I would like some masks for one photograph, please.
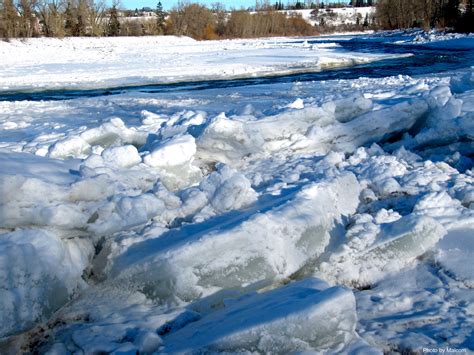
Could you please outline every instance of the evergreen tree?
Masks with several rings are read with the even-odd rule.
[[[110,15],[109,20],[107,26],[107,35],[110,36],[118,36],[120,33],[120,23],[118,17],[118,13],[117,9],[115,5],[114,4],[110,10]]]
[[[163,7],[161,1],[159,1],[157,5],[156,11],[157,19],[157,24],[158,30],[160,33],[160,34],[164,33],[165,25],[165,12],[163,11]]]
[[[363,27],[368,27],[369,25],[369,20],[368,13],[366,13],[365,18],[363,23]]]
[[[73,35],[76,36],[84,36],[85,34],[85,25],[84,20],[82,14],[78,14],[76,23],[75,23],[73,31]]]

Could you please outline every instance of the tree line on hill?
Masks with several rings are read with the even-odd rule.
[[[330,30],[322,20],[314,27],[292,10],[302,8],[312,8],[314,12],[327,6],[330,1],[308,0],[293,0],[285,5],[279,0],[272,4],[267,0],[257,0],[255,8],[227,11],[222,3],[216,3],[210,8],[198,3],[180,2],[166,14],[160,1],[147,18],[132,16],[118,9],[117,2],[108,8],[104,0],[0,0],[0,38],[10,38],[43,36],[54,37],[77,36],[159,35],[164,34],[191,36],[196,39],[243,38],[270,36],[298,36],[313,35]],[[353,26],[341,28],[331,28],[331,30],[353,30],[370,28],[392,29],[414,27],[452,27],[460,31],[471,31],[474,24],[473,11],[473,0],[351,0],[347,2],[332,2],[332,6],[350,3],[354,7],[376,4],[376,17],[371,21],[361,19]]]

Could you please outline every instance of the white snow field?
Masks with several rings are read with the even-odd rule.
[[[372,23],[375,12],[375,7],[365,6],[367,7],[350,7],[332,8],[316,9],[318,10],[311,9],[307,9],[284,11],[288,14],[296,14],[300,16],[313,26],[320,24],[322,17],[326,26],[334,26],[363,24],[367,18],[368,23]]]
[[[473,50],[474,38],[415,33],[407,37],[399,33],[295,39],[269,39],[203,42],[177,37],[39,40],[0,42],[0,350],[2,354],[29,352],[56,354],[215,353],[331,353],[370,354],[422,352],[426,349],[447,349],[467,353],[474,351],[474,142],[474,68],[470,64],[444,71],[407,75],[358,75],[394,62],[407,67],[411,48],[428,48],[428,56],[438,55],[437,49],[454,51],[462,38],[463,50]],[[361,40],[370,43],[372,53],[348,51],[341,43]],[[65,100],[58,88],[95,89],[119,86],[117,91],[82,91]],[[273,78],[252,82],[236,81],[232,78],[300,73],[285,80]],[[153,92],[149,87],[126,89],[131,85],[188,82]],[[331,77],[305,76],[344,65]],[[388,43],[394,51],[376,53],[377,42]],[[210,78],[228,81],[195,84],[189,82]]]
[[[327,49],[302,43],[295,43],[290,39],[211,41],[196,41],[188,37],[154,36],[137,39],[132,37],[98,38],[71,38],[59,39],[45,38],[28,41],[13,40],[9,43],[0,41],[0,64],[3,68],[0,80],[0,90],[5,91],[69,88],[97,88],[155,83],[169,83],[196,80],[272,75],[299,72],[314,71],[336,66],[348,66],[393,57],[387,54],[351,53],[340,53]]]

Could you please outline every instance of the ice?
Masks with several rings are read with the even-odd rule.
[[[152,194],[145,194],[138,196],[128,196],[116,198],[96,210],[89,220],[88,230],[97,235],[101,236],[142,225],[146,224],[149,220],[158,215],[164,210],[164,206],[163,202]]]
[[[388,69],[374,65],[280,78],[194,83],[199,80],[322,71],[326,68],[394,57],[347,52],[346,44],[370,43],[375,48],[402,39],[395,51],[409,51],[409,42],[422,41],[412,51],[439,54],[439,49],[422,49],[444,38],[444,48],[471,37],[414,31],[299,39],[260,39],[198,42],[177,37],[41,39],[0,43],[0,52],[22,54],[3,56],[0,86],[27,90],[65,88],[124,87],[110,95],[91,97],[76,91],[70,100],[0,101],[0,352],[76,353],[273,352],[362,353],[421,352],[423,347],[472,348],[473,308],[472,240],[474,220],[473,125],[474,99],[473,70],[467,66],[437,73],[378,77]],[[194,82],[164,87],[126,89],[127,84]],[[397,56],[395,63],[396,69],[406,62]]]
[[[357,147],[389,138],[394,135],[408,130],[428,111],[428,106],[425,101],[418,99],[413,99],[397,104],[390,107],[369,112],[358,117],[346,123],[337,123],[324,127],[314,126],[308,134],[309,138],[322,148],[326,152],[333,149],[350,152],[354,151]]]
[[[455,230],[470,225],[474,222],[474,214],[473,210],[464,206],[460,200],[453,198],[445,191],[439,191],[437,192],[432,192],[425,195],[419,199],[413,209],[415,214],[429,216],[435,219],[444,225],[449,230]]]
[[[48,319],[51,314],[66,303],[77,289],[86,287],[81,277],[94,251],[92,243],[86,239],[78,237],[64,240],[52,231],[37,229],[24,229],[8,233],[1,234],[0,245],[0,281],[2,285],[0,292],[0,314],[2,321],[0,325],[0,338],[28,329],[36,322]]]
[[[358,287],[368,287],[388,275],[399,271],[429,250],[433,248],[436,244],[446,233],[445,229],[432,219],[426,217],[406,216],[389,223],[379,224],[373,222],[370,216],[361,217],[348,232],[348,241],[332,254],[328,262],[322,263],[317,274],[323,275],[326,279],[336,283],[341,283]]]
[[[305,108],[304,107],[304,101],[301,99],[299,98],[295,100],[295,101],[288,105],[288,108],[299,109]]]
[[[356,115],[362,111],[360,107],[356,106],[349,112],[336,112],[336,107],[327,104],[320,106],[306,106],[300,109],[258,119],[252,116],[236,116],[229,118],[221,114],[212,119],[205,129],[201,136],[197,139],[198,155],[201,159],[230,163],[245,158],[256,156],[264,156],[271,153],[284,150],[297,151],[312,149],[315,144],[318,149],[321,143],[306,133],[313,127],[330,127],[337,117],[343,117],[349,115]]]
[[[155,333],[150,331],[145,331],[147,332],[140,332],[135,339],[134,344],[140,353],[151,353],[157,351],[162,342],[161,338]]]
[[[153,167],[172,167],[186,164],[191,162],[196,152],[196,146],[194,137],[187,135],[174,137],[151,147],[151,151],[150,154],[144,157],[144,163]]]
[[[354,337],[356,318],[354,297],[350,291],[341,287],[330,288],[318,280],[307,280],[293,283],[275,290],[248,296],[187,326],[165,338],[164,352],[170,353],[215,352],[291,352],[315,349],[319,351],[330,350],[339,350]]]
[[[51,148],[48,155],[53,158],[63,158],[78,157],[87,156],[91,149],[91,145],[82,138],[77,136],[73,136],[65,139],[54,144]]]
[[[472,292],[451,278],[447,277],[445,273],[432,264],[421,263],[414,268],[407,269],[381,281],[370,290],[363,292],[356,293],[360,328],[359,333],[362,337],[378,348],[388,352],[394,349],[413,349],[420,352],[425,348],[467,348],[466,353],[470,351],[470,340],[473,325],[472,312],[463,306],[464,302],[472,302]]]
[[[235,209],[239,209],[247,206],[253,203],[257,200],[257,194],[251,186],[250,181],[242,174],[225,165],[217,165],[217,171],[211,174],[204,180],[200,183],[199,188],[200,191],[204,192],[209,202],[209,207],[211,207],[219,214]],[[192,190],[186,193],[192,194]]]
[[[127,168],[139,164],[142,160],[135,146],[129,145],[124,145],[126,146],[112,147],[104,150],[101,155],[106,163],[121,168]]]
[[[225,288],[236,288],[257,283],[270,284],[276,280],[288,277],[322,253],[329,242],[330,232],[343,215],[353,213],[358,204],[359,186],[353,174],[346,174],[328,181],[312,184],[295,193],[288,193],[275,201],[254,206],[262,212],[249,212],[209,221],[191,228],[184,227],[177,231],[146,242],[142,245],[137,244],[114,261],[111,270],[111,276],[125,283],[131,282],[144,284],[156,298],[165,299],[173,295],[184,300],[191,300],[208,293]]]
[[[353,97],[332,101],[327,102],[323,107],[327,110],[329,109],[334,112],[336,120],[342,123],[350,121],[356,117],[362,114],[370,111],[373,107],[373,102],[369,99],[366,98],[361,95],[354,95]]]
[[[145,144],[146,140],[147,134],[127,127],[121,119],[117,118],[112,118],[107,122],[98,127],[85,130],[77,135],[72,135],[64,139],[57,142],[49,148],[48,156],[54,158],[71,158],[69,157],[86,158],[90,154],[94,146],[98,146],[105,148],[116,145],[127,144],[131,144],[140,146]]]

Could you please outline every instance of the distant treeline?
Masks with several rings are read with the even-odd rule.
[[[266,5],[253,12],[246,10],[234,10],[228,13],[222,4],[217,3],[210,9],[203,5],[195,3],[180,3],[166,14],[160,1],[157,6],[152,12],[137,16],[132,12],[120,11],[115,3],[111,8],[106,6],[104,1],[80,0],[0,0],[0,37],[7,38],[16,38],[42,36],[54,37],[77,36],[123,36],[158,35],[166,34],[175,35],[186,35],[198,39],[207,39],[245,37],[300,35],[312,35],[317,33],[317,29],[305,21],[301,16],[284,14],[276,11],[274,6]]]
[[[358,19],[354,25],[343,25],[338,28],[328,26],[322,20],[313,26],[292,10],[307,8],[312,9],[313,22],[317,18],[318,10],[328,6],[342,6],[344,1],[297,0],[288,2],[284,6],[282,1],[257,1],[254,8],[227,11],[222,3],[216,3],[210,8],[197,3],[180,2],[169,12],[164,11],[160,1],[155,8],[144,11],[124,11],[119,9],[116,2],[109,8],[103,0],[0,0],[0,38],[20,38],[40,36],[55,37],[78,36],[124,36],[161,35],[165,34],[190,36],[196,39],[245,38],[268,36],[299,36],[312,35],[332,30],[390,29],[414,27],[451,27],[461,31],[471,31],[474,25],[473,10],[473,0],[353,0],[344,2],[356,7],[376,4],[376,16],[372,18]]]
[[[415,27],[430,28],[451,28],[457,31],[464,32],[472,32],[474,29],[474,23],[473,0],[378,0],[376,6],[376,16],[380,27],[384,29],[394,29]]]

